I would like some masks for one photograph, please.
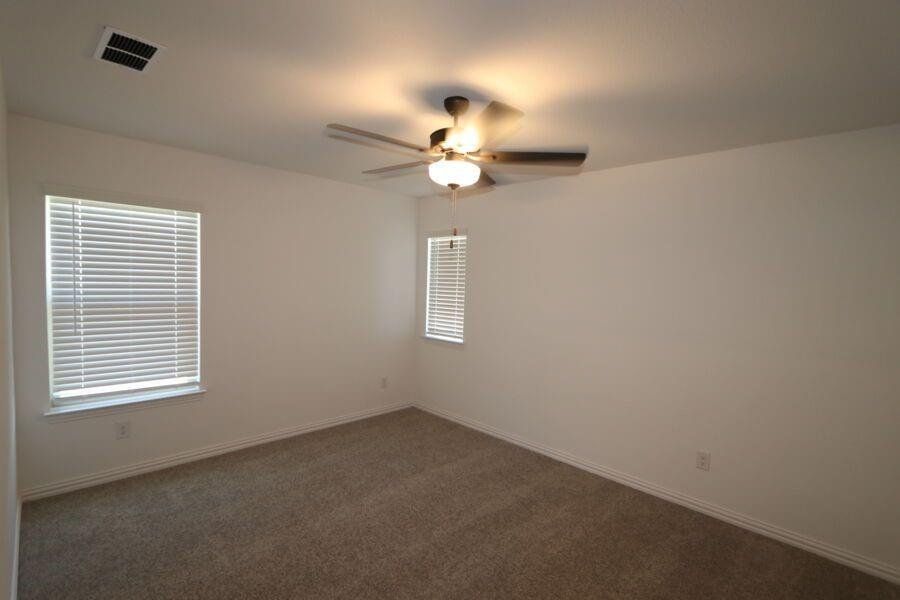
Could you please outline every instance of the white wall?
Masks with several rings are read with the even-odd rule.
[[[412,200],[347,184],[10,115],[9,124],[13,310],[20,486],[23,490],[160,457],[375,408],[412,400],[415,255],[415,207]],[[196,401],[74,421],[53,422],[42,415],[49,404],[44,290],[43,187],[46,183],[121,194],[126,200],[138,195],[189,204],[202,211],[202,378],[209,392]],[[114,422],[131,420],[131,439],[115,441]],[[388,390],[380,390],[381,376],[389,377]]]
[[[13,116],[9,120],[13,303],[20,487],[25,489],[124,465],[414,398],[414,366],[420,402],[900,568],[900,470],[900,315],[900,126],[741,149],[501,188],[460,202],[458,223],[469,230],[469,288],[465,346],[421,340],[422,282],[415,280],[416,247],[422,276],[423,233],[446,228],[446,204],[435,199],[420,202],[417,240],[413,201],[350,185]],[[203,211],[203,372],[210,391],[198,401],[82,420],[53,423],[42,415],[48,404],[43,266],[43,184],[183,201]],[[133,438],[115,442],[113,422],[131,420]],[[693,468],[698,449],[713,452],[710,473]],[[378,389],[381,375],[391,378],[387,392]]]
[[[0,485],[2,489],[0,493],[0,594],[4,597],[15,597],[16,567],[16,550],[18,535],[18,497],[16,467],[14,392],[12,362],[12,337],[10,292],[9,207],[7,171],[7,116],[2,75],[0,70]]]
[[[740,149],[506,187],[459,202],[458,223],[469,232],[466,343],[462,347],[421,339],[416,343],[420,402],[664,487],[900,568],[900,175],[900,125],[850,133]],[[446,201],[429,199],[419,203],[418,333],[422,333],[424,232],[447,229]],[[698,471],[693,463],[698,449],[712,452],[712,471]]]

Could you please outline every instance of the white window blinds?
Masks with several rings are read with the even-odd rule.
[[[464,335],[464,318],[467,236],[445,237],[428,237],[428,251],[426,317],[425,334],[429,337],[462,343]]]
[[[48,317],[52,398],[56,404],[93,400],[100,396],[177,387],[199,382],[199,234],[199,217],[197,213],[47,196],[47,253]]]

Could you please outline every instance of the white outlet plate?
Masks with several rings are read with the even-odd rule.
[[[710,471],[711,457],[710,452],[698,451],[696,458],[696,468],[706,471]]]

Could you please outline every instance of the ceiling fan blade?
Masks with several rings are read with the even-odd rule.
[[[481,187],[486,187],[496,185],[497,183],[486,171],[482,169],[479,180],[472,186],[476,188]]]
[[[470,153],[468,157],[479,162],[492,163],[544,163],[544,164],[577,166],[583,163],[586,157],[586,153],[580,152],[554,152],[532,151],[505,151],[492,150]]]
[[[409,148],[422,152],[428,152],[427,148],[408,142],[376,133],[340,124],[330,123],[326,127],[333,129],[377,140],[384,142]]]
[[[521,110],[500,102],[493,101],[473,120],[472,125],[478,134],[481,147],[489,145],[513,130],[524,114]]]
[[[421,160],[407,163],[399,164],[363,171],[364,174],[378,174],[403,169],[429,164],[429,161]]]

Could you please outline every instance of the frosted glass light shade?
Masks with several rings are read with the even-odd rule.
[[[478,166],[465,160],[449,160],[445,158],[429,165],[429,175],[432,180],[442,186],[457,185],[461,187],[465,187],[475,183],[480,179],[481,170]]]

